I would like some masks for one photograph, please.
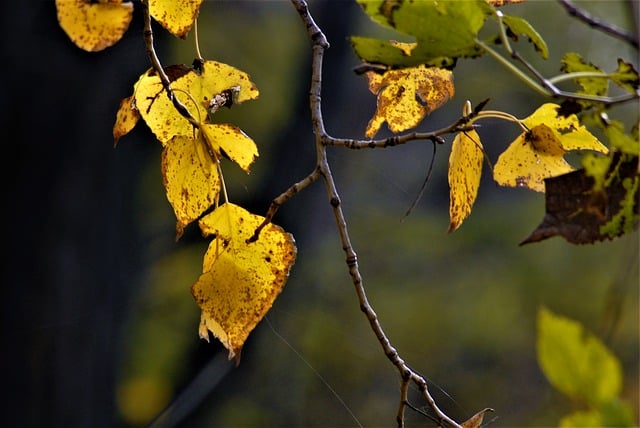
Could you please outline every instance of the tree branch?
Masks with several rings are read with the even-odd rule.
[[[630,44],[637,49],[639,48],[639,43],[638,36],[633,34],[632,33],[591,15],[584,10],[576,6],[569,0],[559,0],[560,3],[570,15],[575,17],[593,28],[595,28],[608,34],[621,39]]]
[[[324,127],[321,105],[322,73],[324,53],[329,46],[325,36],[313,20],[305,0],[291,0],[306,27],[308,35],[311,40],[313,49],[311,86],[309,95],[312,122],[314,131],[317,159],[317,169],[324,181],[329,201],[332,208],[346,258],[346,262],[361,308],[367,319],[386,356],[397,369],[403,381],[403,388],[397,416],[398,427],[404,427],[404,410],[406,401],[406,390],[410,380],[417,385],[423,397],[436,416],[440,425],[445,424],[454,427],[461,426],[440,410],[428,391],[426,380],[407,365],[392,344],[381,326],[376,313],[368,301],[362,276],[359,270],[357,254],[350,240],[346,219],[342,210],[340,197],[327,159],[326,150],[328,145],[340,145],[352,148],[359,148],[380,146],[385,147],[418,138],[414,134],[410,134],[403,139],[393,138],[376,142],[334,139],[327,134]],[[439,135],[427,135],[427,139],[436,139]],[[463,123],[457,123],[451,126],[452,130]]]

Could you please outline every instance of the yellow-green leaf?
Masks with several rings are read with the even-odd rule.
[[[607,153],[608,149],[580,123],[576,115],[572,114],[566,117],[559,114],[559,105],[552,103],[546,103],[541,106],[531,115],[522,121],[525,125],[531,129],[538,125],[543,124],[550,128],[554,135],[559,141],[561,146],[564,151],[580,150],[591,150],[603,153]]]
[[[455,231],[462,223],[470,213],[476,198],[480,182],[484,155],[482,145],[479,136],[475,130],[463,132],[457,134],[452,145],[451,153],[449,159],[448,179],[450,190],[450,207],[449,211],[450,219],[449,232]]]
[[[571,171],[575,169],[564,160],[565,151],[552,129],[546,125],[541,124],[531,128],[529,132],[521,133],[499,157],[494,167],[494,179],[500,185],[512,187],[523,187],[540,192],[545,192],[544,179],[560,175]]]
[[[198,15],[201,4],[203,0],[149,0],[149,11],[156,21],[160,23],[167,31],[180,38],[186,38],[189,31]]]
[[[241,350],[250,333],[269,310],[285,284],[291,267],[295,263],[296,248],[293,236],[278,226],[269,223],[263,228],[257,240],[253,242],[247,242],[265,218],[253,214],[234,204],[225,203],[199,221],[203,234],[216,236],[210,244],[203,263],[203,273],[192,287],[192,294],[202,310],[199,335],[208,340],[210,331],[229,350],[229,359],[235,358],[238,363]]]
[[[86,0],[56,0],[55,2],[59,24],[73,43],[84,50],[93,52],[105,49],[119,41],[127,30],[132,19],[133,3],[116,0],[93,2]]]
[[[386,71],[383,75],[373,72],[367,72],[366,75],[369,81],[369,88],[371,92],[377,95],[377,109],[366,130],[367,138],[373,138],[385,121],[390,130],[395,133],[401,132],[416,126],[432,111],[440,107],[450,99],[454,94],[453,75],[451,71],[434,67],[421,66]]]
[[[165,145],[162,155],[162,175],[167,197],[177,218],[176,231],[178,238],[182,235],[184,227],[194,221],[217,201],[221,186],[217,165],[206,150],[205,142],[199,134],[197,138],[190,138],[181,136],[175,137]]]
[[[217,95],[231,88],[239,88],[234,102],[238,103],[257,98],[259,93],[256,87],[250,80],[249,75],[233,67],[223,63],[212,61],[196,62],[196,68],[190,69],[179,66],[174,66],[178,77],[171,81],[171,86],[175,95],[185,106],[196,121],[200,123],[208,123],[210,103]],[[134,93],[136,106],[142,117],[159,141],[164,144],[175,136],[193,137],[194,133],[193,125],[175,109],[172,102],[168,97],[159,78],[152,69],[143,74],[134,87]]]
[[[135,126],[139,120],[140,115],[134,104],[134,97],[130,96],[122,100],[116,115],[116,121],[113,127],[114,146],[118,143],[119,139],[130,132]]]
[[[255,142],[241,130],[233,125],[225,124],[208,124],[200,126],[204,138],[214,152],[219,156],[224,156],[235,162],[247,173],[250,171],[250,166],[258,155],[258,150]]]
[[[573,398],[582,399],[592,406],[597,407],[618,397],[622,387],[622,369],[619,361],[603,343],[595,336],[584,329],[580,323],[555,314],[543,307],[538,312],[537,326],[538,332],[537,346],[538,362],[548,381],[561,392]]]

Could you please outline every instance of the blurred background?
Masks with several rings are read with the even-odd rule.
[[[295,235],[299,255],[286,287],[264,321],[252,332],[236,369],[219,342],[198,339],[199,310],[188,290],[198,277],[207,243],[193,226],[175,243],[175,220],[162,186],[159,145],[142,123],[114,149],[111,131],[119,101],[131,93],[134,82],[149,66],[141,36],[142,22],[138,8],[124,40],[100,53],[87,53],[75,47],[57,24],[54,1],[6,2],[1,19],[3,57],[1,106],[5,153],[5,246],[2,288],[2,366],[4,373],[1,425],[8,427],[261,427],[292,426],[301,427],[394,426],[398,397],[399,376],[384,355],[359,308],[322,183],[315,183],[282,207],[273,221]],[[522,247],[518,246],[544,216],[544,196],[519,189],[499,188],[492,182],[487,165],[474,211],[459,230],[448,236],[447,144],[438,148],[426,193],[408,218],[403,217],[418,193],[431,160],[431,143],[418,142],[390,149],[352,151],[336,148],[328,151],[369,298],[391,340],[409,364],[426,376],[438,404],[454,419],[465,420],[481,408],[494,407],[490,426],[555,426],[560,417],[580,407],[550,387],[536,363],[535,316],[540,305],[580,322],[603,339],[622,362],[625,376],[622,398],[631,403],[638,421],[639,305],[638,232],[611,242],[575,247],[558,238]],[[200,47],[205,58],[225,62],[249,73],[261,92],[259,99],[216,114],[220,121],[239,125],[259,145],[260,155],[249,176],[230,163],[223,165],[231,201],[264,215],[272,199],[312,170],[315,158],[308,108],[310,49],[301,21],[288,1],[205,1],[199,22]],[[348,35],[384,35],[352,1],[312,1],[310,10],[332,44],[325,58],[323,104],[327,129],[333,136],[361,138],[376,105],[364,79],[351,71],[359,63],[348,43]],[[552,54],[542,62],[524,39],[516,47],[548,77],[559,72],[561,55],[573,50],[607,71],[615,68],[618,56],[638,65],[638,52],[570,17],[555,1],[533,1],[504,8],[507,13],[526,17],[546,40]],[[489,58],[459,61],[455,71],[456,97],[425,120],[418,130],[434,130],[458,118],[465,100],[492,99],[487,107],[526,117],[546,99],[531,91]],[[164,64],[190,63],[195,56],[193,33],[184,41],[172,39],[157,26],[157,49]],[[635,28],[630,2],[592,1],[577,4],[623,28]],[[513,125],[490,121],[478,132],[492,161],[519,132]],[[435,426],[430,420],[408,410],[408,426]],[[630,126],[638,104],[613,110]],[[422,405],[415,390],[411,402]]]

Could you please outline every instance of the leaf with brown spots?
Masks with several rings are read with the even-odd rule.
[[[92,52],[104,50],[118,42],[127,30],[132,19],[133,11],[133,3],[115,0],[95,2],[86,0],[56,0],[55,4],[57,12],[57,18],[60,26],[75,45],[84,50]]]
[[[445,104],[454,94],[453,75],[451,71],[434,67],[421,66],[386,71],[383,75],[371,71],[366,73],[369,83],[369,88],[372,93],[377,95],[377,108],[373,117],[369,122],[365,135],[369,138],[373,138],[385,121],[392,132],[397,133],[416,127],[426,115]]]
[[[140,115],[136,107],[135,106],[134,97],[130,96],[122,100],[116,115],[116,121],[113,127],[113,132],[114,146],[118,144],[119,139],[131,131],[139,121]]]
[[[256,229],[263,221],[263,217],[252,214],[241,207],[230,203],[225,203],[199,221],[203,235],[215,237],[206,252],[203,264],[203,273],[192,287],[192,294],[202,311],[199,331],[200,337],[209,340],[209,331],[229,350],[229,360],[234,358],[239,364],[241,350],[250,333],[267,313],[282,290],[288,277],[290,269],[295,261],[297,251],[293,237],[278,226],[269,224],[263,228],[257,240],[248,242]]]
[[[258,97],[259,92],[246,73],[229,65],[214,61],[196,62],[194,69],[176,66],[171,69],[176,75],[171,84],[174,94],[185,106],[193,118],[200,123],[207,123],[212,101],[218,95],[232,88],[237,89],[237,94],[234,98],[234,103],[238,104]],[[175,136],[184,136],[193,138],[194,128],[192,124],[176,110],[163,87],[161,82],[154,70],[150,70],[143,74],[134,86],[135,104],[145,122],[160,142],[164,144]]]
[[[540,192],[544,192],[544,179],[567,173],[575,169],[563,158],[567,152],[577,150],[590,150],[602,153],[607,153],[608,149],[580,123],[575,115],[563,116],[559,114],[560,106],[552,103],[547,103],[538,108],[534,113],[521,122],[530,130],[519,135],[499,157],[494,169],[494,179],[499,185],[514,187],[523,187]]]
[[[162,154],[162,162],[161,167],[164,185],[167,197],[173,209],[177,220],[176,229],[177,239],[181,236],[185,227],[196,219],[217,202],[221,187],[221,182],[216,162],[207,151],[206,144],[200,133],[196,138],[191,138],[180,136],[175,137],[165,145]]]
[[[255,142],[241,130],[233,125],[225,124],[206,124],[201,126],[201,130],[203,137],[210,148],[219,158],[225,157],[237,163],[245,172],[249,173],[250,166],[258,155],[258,150]]]
[[[195,20],[198,16],[199,10],[203,0],[149,0],[149,11],[152,17],[169,32],[178,37],[184,39],[193,25]]]
[[[450,223],[448,232],[454,232],[469,215],[476,198],[480,183],[484,156],[482,145],[479,136],[475,130],[457,133],[452,146],[451,153],[449,159],[448,179],[450,190]]]

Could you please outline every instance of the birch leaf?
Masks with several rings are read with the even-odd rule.
[[[545,192],[544,179],[560,175],[572,171],[573,167],[566,162],[563,157],[566,152],[552,130],[544,123],[531,128],[529,132],[520,134],[499,157],[494,168],[494,179],[500,185],[512,187],[525,187],[538,192]]]
[[[202,124],[208,122],[209,110],[212,100],[218,95],[232,88],[237,88],[237,95],[234,102],[239,103],[257,98],[259,93],[248,74],[229,65],[214,61],[208,61],[202,62],[196,61],[193,68],[182,66],[174,66],[175,79],[171,79],[171,85],[175,95],[188,109],[192,117]],[[175,136],[193,137],[194,133],[193,125],[176,110],[163,87],[159,78],[153,70],[148,70],[138,81],[134,87],[135,103],[142,117],[159,141],[164,144]]]
[[[576,115],[572,114],[564,116],[559,113],[561,106],[553,103],[546,103],[539,107],[532,115],[521,121],[530,129],[540,124],[545,124],[553,132],[554,136],[558,139],[563,150],[567,151],[578,150],[591,150],[606,154],[609,150],[580,123]]]
[[[200,134],[195,139],[182,136],[175,137],[165,145],[162,154],[162,175],[167,197],[173,209],[177,220],[176,229],[177,239],[181,236],[185,227],[199,217],[217,201],[221,186],[221,182],[216,164],[206,150],[205,142]]]
[[[500,155],[494,169],[494,178],[498,184],[505,186],[529,188],[536,191],[544,192],[544,179],[567,173],[575,169],[565,161],[564,156],[567,151],[581,150],[588,150],[608,154],[608,149],[580,123],[577,117],[573,114],[566,116],[559,114],[560,105],[546,102],[531,115],[521,122],[531,130],[522,134]]]
[[[208,340],[210,331],[229,351],[229,359],[235,358],[239,364],[241,350],[250,333],[269,310],[285,284],[291,267],[295,263],[296,248],[293,236],[278,226],[269,224],[263,228],[257,240],[251,242],[247,242],[265,218],[253,214],[234,204],[225,203],[199,221],[203,235],[215,237],[209,246],[203,262],[203,273],[192,287],[192,294],[202,311],[199,331],[200,337]]]
[[[377,95],[377,108],[373,117],[369,122],[365,135],[369,138],[373,138],[379,130],[383,123],[386,122],[390,130],[395,133],[413,128],[419,124],[425,116],[445,103],[454,95],[453,76],[451,71],[434,67],[421,66],[386,71],[383,75],[371,71],[366,73],[369,83],[369,88],[371,92]]]
[[[127,30],[132,19],[133,11],[133,3],[119,0],[93,2],[88,0],[56,0],[55,3],[59,25],[76,46],[84,50],[92,52],[104,50],[118,42]]]
[[[450,206],[449,211],[450,219],[449,232],[455,231],[469,215],[476,198],[480,182],[484,156],[481,142],[479,136],[475,130],[472,130],[464,132],[458,133],[453,142],[449,160],[448,179],[450,190]]]
[[[241,130],[233,125],[225,124],[208,124],[200,126],[204,138],[209,146],[218,156],[227,158],[237,163],[245,172],[249,173],[250,166],[258,155],[258,150],[255,142]]]
[[[175,36],[184,39],[187,35],[197,17],[203,0],[149,0],[149,11],[156,21],[162,25],[165,29]]]

